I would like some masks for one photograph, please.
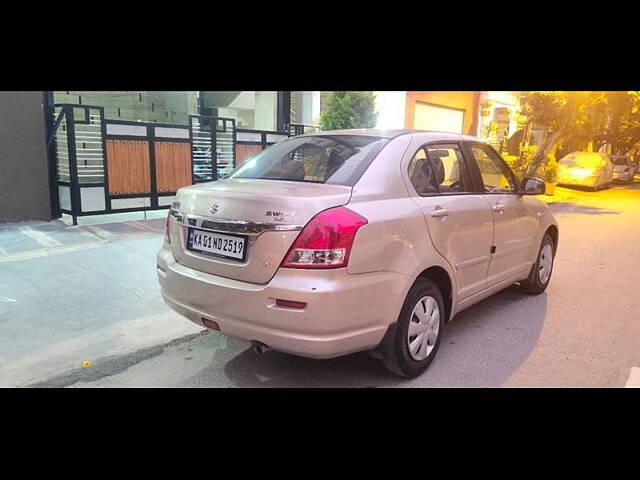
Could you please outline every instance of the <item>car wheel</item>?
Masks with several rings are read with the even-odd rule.
[[[433,360],[439,347],[443,329],[446,309],[445,311],[442,294],[434,282],[429,279],[423,278],[417,280],[410,290],[406,298],[395,329],[395,334],[381,355],[384,366],[393,373],[403,377],[412,378],[418,376],[424,372]]]
[[[544,237],[541,245],[536,263],[533,266],[529,276],[525,281],[520,283],[527,293],[534,294],[540,294],[545,291],[550,281],[553,270],[555,249],[554,243],[548,232]]]

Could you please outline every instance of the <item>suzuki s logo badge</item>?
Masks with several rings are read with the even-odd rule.
[[[218,211],[220,207],[217,203],[214,202],[210,209],[210,211],[212,214],[216,214]]]

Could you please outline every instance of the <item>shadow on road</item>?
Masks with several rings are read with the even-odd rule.
[[[606,209],[598,207],[578,204],[569,202],[555,202],[549,204],[550,209],[555,213],[581,214],[592,215],[617,215],[622,212],[618,210]]]
[[[612,183],[606,186],[599,187],[597,188],[578,185],[574,185],[558,183],[557,186],[563,188],[580,192],[593,193],[610,190],[616,185]]]
[[[547,295],[533,296],[524,295],[517,286],[513,286],[459,314],[454,321],[447,325],[438,355],[427,372],[417,379],[409,380],[398,378],[386,371],[380,361],[363,352],[331,360],[313,360],[275,352],[260,357],[249,348],[228,361],[224,367],[224,373],[233,385],[243,387],[429,387],[500,386],[525,361],[536,344],[544,324],[547,305]],[[221,368],[213,364],[210,368]]]

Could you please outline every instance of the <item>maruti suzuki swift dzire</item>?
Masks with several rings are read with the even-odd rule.
[[[298,136],[273,145],[241,164],[227,179],[180,188],[169,212],[164,243],[157,256],[157,271],[164,301],[174,310],[200,325],[263,347],[302,356],[323,359],[369,350],[393,373],[412,378],[424,372],[438,352],[444,325],[462,310],[517,282],[527,293],[541,294],[550,282],[558,241],[558,223],[545,203],[534,197],[545,192],[544,181],[532,177],[518,181],[505,162],[492,147],[472,137],[445,133],[413,131],[348,130]]]

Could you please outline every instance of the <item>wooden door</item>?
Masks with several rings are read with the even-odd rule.
[[[106,139],[109,188],[110,195],[125,195],[151,193],[149,150],[149,145],[147,141]]]
[[[158,193],[175,192],[180,187],[192,185],[191,158],[190,144],[185,142],[155,141],[156,175],[157,189]]]
[[[236,165],[238,166],[242,164],[246,159],[262,151],[262,145],[248,144],[236,144]]]

